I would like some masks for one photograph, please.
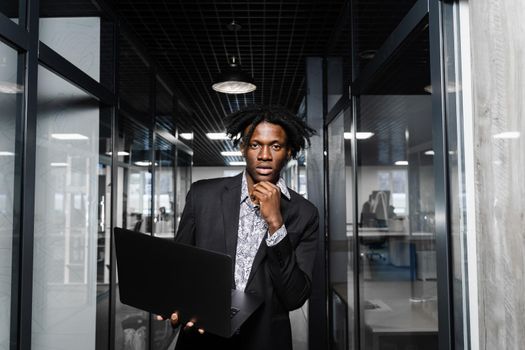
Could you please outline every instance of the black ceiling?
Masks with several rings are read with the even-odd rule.
[[[204,134],[208,132],[223,132],[223,117],[247,104],[258,103],[284,105],[296,113],[305,95],[304,57],[328,54],[334,54],[338,47],[345,47],[337,42],[343,40],[338,33],[349,15],[345,0],[257,1],[205,1],[185,0],[181,1],[155,0],[146,1],[120,0],[114,4],[119,14],[123,17],[163,70],[186,96],[194,112],[191,117],[178,120],[179,132],[194,132],[194,165],[224,165],[226,161],[235,159],[222,157],[219,151],[231,149],[228,141],[208,141]],[[242,95],[230,95],[218,93],[211,89],[212,82],[221,70],[228,65],[228,56],[237,56],[244,70],[252,75],[257,85],[257,91]],[[243,27],[237,31],[230,31],[227,26],[233,20]]]
[[[350,77],[350,14],[353,9],[354,42],[357,72],[372,59],[365,53],[376,52],[417,0],[352,0],[352,10],[348,0],[274,0],[270,1],[194,0],[106,0],[121,18],[128,32],[154,59],[172,85],[155,82],[157,93],[157,113],[165,128],[173,128],[168,113],[177,107],[180,112],[175,118],[179,132],[194,132],[194,139],[191,145],[194,151],[194,165],[224,165],[235,157],[222,158],[219,151],[232,149],[229,141],[210,141],[205,136],[205,132],[223,132],[223,118],[232,111],[250,103],[281,104],[298,113],[305,96],[305,58],[309,56],[343,56],[345,81]],[[428,32],[424,30],[415,43],[403,53],[371,89],[370,94],[425,94],[421,88],[429,83]],[[147,73],[148,68],[129,40],[121,36],[119,63],[119,92],[123,99],[121,106],[129,106],[134,116],[148,117],[150,108],[147,98],[152,83]],[[234,55],[238,57],[244,69],[252,75],[257,85],[257,91],[244,95],[227,95],[214,92],[211,88],[212,81],[228,63],[228,57]],[[96,15],[99,11],[98,0],[41,0],[41,16],[55,16]],[[171,100],[168,85],[184,95],[184,102]],[[233,19],[243,27],[237,32],[230,31],[227,26]]]

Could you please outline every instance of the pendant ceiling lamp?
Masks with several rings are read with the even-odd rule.
[[[257,89],[252,77],[242,69],[236,57],[233,56],[229,58],[229,66],[221,72],[213,84],[212,89],[218,92],[230,94],[242,94],[251,92]],[[242,27],[233,21],[227,26],[230,31],[236,32]]]

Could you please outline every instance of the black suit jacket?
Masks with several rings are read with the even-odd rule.
[[[229,340],[208,334],[200,335],[195,332],[180,332],[177,349],[211,349],[223,344],[228,349],[257,350],[292,350],[292,345],[289,312],[302,306],[310,296],[312,271],[316,252],[318,232],[318,212],[315,206],[294,191],[290,190],[290,201],[282,195],[281,202],[281,211],[287,232],[287,236],[275,246],[269,248],[263,240],[255,257],[245,291],[264,297],[264,304],[241,327],[239,334]],[[242,173],[234,177],[198,181],[191,186],[176,237],[176,241],[228,254],[235,260],[238,231],[242,177]]]

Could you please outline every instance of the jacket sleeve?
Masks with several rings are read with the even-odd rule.
[[[195,232],[196,228],[195,223],[195,215],[193,205],[194,205],[193,194],[195,190],[194,189],[193,185],[192,185],[186,197],[186,202],[181,218],[175,238],[175,242],[191,245],[195,245]]]
[[[310,213],[309,217],[301,236],[299,243],[295,249],[292,245],[289,234],[284,237],[277,245],[268,247],[268,262],[270,277],[277,295],[281,302],[287,310],[293,310],[302,306],[309,297],[311,292],[311,285],[312,273],[317,247],[319,219],[317,209],[314,208]]]

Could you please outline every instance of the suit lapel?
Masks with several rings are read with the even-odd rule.
[[[246,286],[248,286],[253,278],[257,270],[266,256],[267,248],[266,239],[265,235],[261,243],[254,259],[248,280]],[[283,222],[286,224],[288,217],[289,210],[286,209],[290,204],[287,198],[281,197],[280,206],[281,204],[281,213],[283,217]]]
[[[224,232],[226,249],[226,253],[232,257],[233,263],[235,267],[236,248],[237,244],[240,204],[242,173],[234,177],[226,184],[223,192],[221,198],[222,213],[224,226]]]

